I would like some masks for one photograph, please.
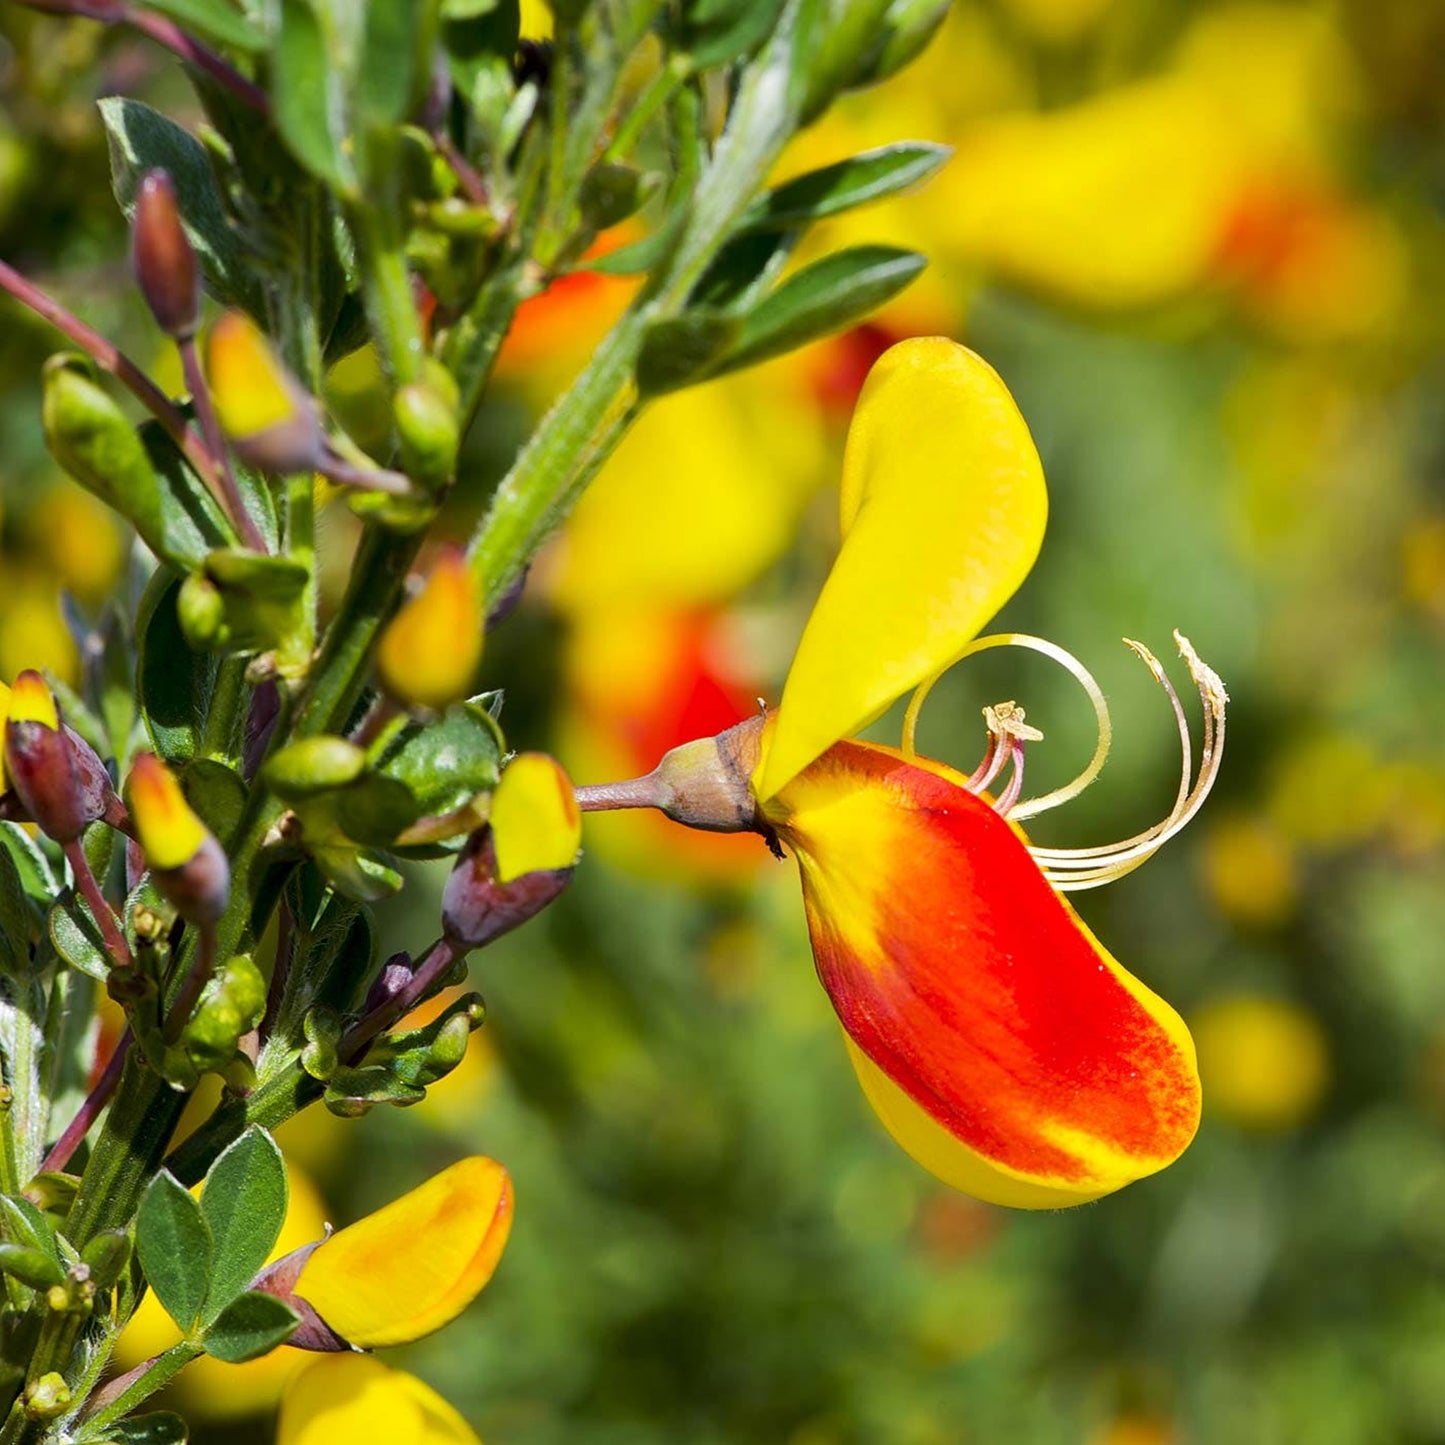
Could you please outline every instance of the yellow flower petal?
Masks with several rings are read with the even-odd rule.
[[[166,870],[180,868],[194,857],[208,836],[206,828],[188,804],[175,777],[163,761],[148,752],[136,756],[127,784],[127,798],[143,851],[151,867]]]
[[[447,1445],[481,1445],[477,1435],[443,1398],[417,1378],[364,1355],[340,1354],[319,1358],[294,1378],[282,1399],[276,1445]]]
[[[576,861],[580,840],[580,814],[571,782],[559,764],[547,754],[521,753],[507,766],[491,801],[490,819],[497,864],[497,882],[506,884],[530,872],[570,868]]]
[[[353,1344],[365,1348],[409,1342],[433,1332],[459,1315],[491,1277],[510,1231],[513,1200],[509,1176],[499,1163],[479,1156],[459,1161],[414,1190],[331,1237],[312,1254],[297,1282],[296,1293],[311,1303],[328,1325]]]
[[[468,695],[483,649],[484,614],[479,590],[459,548],[449,547],[441,552],[420,590],[406,602],[381,635],[376,654],[377,672],[386,691],[402,704],[440,710]]]
[[[878,360],[863,388],[848,437],[840,503],[844,542],[803,634],[784,692],[779,717],[753,784],[760,799],[771,796],[836,741],[859,730],[900,696],[948,663],[1015,591],[1037,555],[1045,525],[1047,501],[1041,465],[1024,420],[999,376],[973,352],[945,338],[915,338],[893,347]]]
[[[44,679],[38,672],[27,670],[17,676],[9,694],[7,720],[15,722],[36,722],[53,731],[58,730],[60,725],[55,699]]]
[[[240,311],[228,311],[219,318],[209,333],[206,357],[206,370],[216,411],[226,435],[233,438],[250,436],[290,422],[297,412],[294,387],[263,333],[250,318]]]

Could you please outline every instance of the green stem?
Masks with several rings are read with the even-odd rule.
[[[238,741],[244,716],[247,660],[240,656],[227,656],[222,659],[217,668],[215,685],[208,703],[202,731],[201,750],[203,756],[227,763],[233,762],[239,754]]]
[[[648,326],[682,311],[692,289],[762,185],[797,122],[796,104],[788,83],[797,6],[785,15],[765,53],[750,69],[730,112],[727,128],[696,193],[691,218],[668,262],[596,351],[591,362],[542,421],[500,485],[469,550],[469,564],[490,604],[505,594],[552,530],[561,522],[621,438],[640,406],[633,371]]]
[[[604,153],[603,160],[615,161],[626,157],[646,127],[691,71],[685,57],[674,56],[656,71],[633,103]]]
[[[103,1440],[106,1429],[132,1412],[142,1403],[167,1385],[183,1367],[202,1355],[202,1347],[188,1340],[182,1340],[161,1354],[147,1361],[108,1387],[103,1406],[82,1421],[79,1432],[73,1438],[78,1443]],[[122,1386],[116,1394],[109,1393],[117,1385]]]
[[[315,648],[317,600],[316,568],[315,489],[313,477],[309,473],[293,477],[286,483],[286,554],[288,559],[307,567],[308,579],[296,603],[294,615],[276,654],[277,667],[284,677],[299,676],[308,666]]]
[[[374,198],[369,204],[352,206],[347,214],[358,249],[358,270],[362,280],[364,299],[371,328],[393,386],[403,386],[418,379],[425,352],[419,319],[414,302],[412,285],[396,223],[398,198]]]

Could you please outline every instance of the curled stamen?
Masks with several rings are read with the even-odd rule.
[[[1199,692],[1204,712],[1203,734],[1199,772],[1190,785],[1193,770],[1188,722],[1180,700],[1155,656],[1138,642],[1128,644],[1144,661],[1163,688],[1179,727],[1183,754],[1181,786],[1169,814],[1153,827],[1113,845],[1082,849],[1029,849],[1055,888],[1064,892],[1094,887],[1134,870],[1186,825],[1198,811],[1216,779],[1222,758],[1227,694],[1220,677],[1200,659],[1187,638],[1175,630],[1175,640]]]
[[[1032,816],[1067,802],[1087,788],[1098,776],[1109,753],[1112,737],[1112,724],[1102,692],[1092,675],[1071,653],[1051,642],[1029,634],[1001,633],[977,639],[964,648],[952,662],[919,685],[909,703],[902,728],[902,751],[910,758],[915,756],[915,731],[922,706],[938,679],[953,665],[976,653],[1002,646],[1017,646],[1036,651],[1064,667],[1082,686],[1094,710],[1097,733],[1096,749],[1087,766],[1070,782],[1045,794],[1016,804],[1010,811],[1010,817],[1016,820]],[[991,782],[1006,759],[1000,757],[998,766],[983,779],[984,771],[993,764],[992,750],[969,781],[970,790],[978,791]]]
[[[1011,775],[1008,783],[995,800],[994,808],[1001,816],[1008,818],[1022,791],[1024,770],[1024,740],[1015,736],[1008,747],[1008,754],[1013,766]]]

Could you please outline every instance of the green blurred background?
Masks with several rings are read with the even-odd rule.
[[[924,61],[802,138],[785,171],[895,138],[944,140],[958,153],[927,190],[838,224],[834,234],[918,245],[936,265],[873,326],[751,376],[662,403],[604,477],[572,537],[541,562],[521,611],[490,640],[485,683],[504,689],[512,745],[556,748],[581,782],[648,767],[655,752],[776,691],[836,538],[833,480],[848,409],[867,360],[897,335],[944,331],[986,355],[1012,388],[1042,452],[1054,507],[1042,559],[1002,624],[1054,638],[1094,667],[1114,706],[1116,751],[1093,790],[1033,829],[1040,841],[1107,843],[1163,816],[1177,782],[1177,743],[1166,707],[1119,637],[1140,637],[1164,656],[1177,625],[1228,681],[1233,700],[1226,767],[1202,818],[1138,874],[1075,901],[1114,954],[1183,1011],[1197,1034],[1207,1103],[1201,1136],[1178,1165],[1109,1199],[1065,1213],[1006,1213],[943,1190],[890,1144],[859,1094],[810,962],[794,875],[753,840],[696,840],[625,819],[598,822],[573,886],[549,912],[473,964],[491,1016],[466,1066],[415,1110],[293,1124],[282,1137],[337,1222],[353,1219],[462,1153],[492,1153],[516,1180],[516,1229],[495,1281],[461,1322],[401,1358],[456,1403],[492,1445],[996,1445],[1342,1445],[1445,1441],[1445,431],[1441,207],[1445,200],[1445,8],[1433,0],[1210,6],[1156,0],[960,0]],[[94,99],[119,90],[196,119],[182,76],[143,41],[0,9],[0,252],[178,385],[128,280]],[[57,338],[7,302],[0,345],[5,425],[0,434],[0,677],[40,661],[75,675],[72,633],[125,586],[127,539],[52,467],[39,440],[37,371]],[[475,434],[455,528],[476,511],[536,410],[582,359],[619,297],[586,277],[533,304]],[[1047,737],[1030,752],[1030,791],[1064,780],[1089,755],[1088,708],[1036,657],[997,652],[957,670],[928,703],[923,750],[970,769],[982,746],[981,705],[1017,696]],[[275,1368],[192,1387],[198,1442],[262,1440]],[[382,921],[387,946],[420,948],[433,934],[440,877],[420,873]],[[334,407],[365,442],[366,359],[334,378]],[[339,510],[322,519],[340,577],[353,533]]]

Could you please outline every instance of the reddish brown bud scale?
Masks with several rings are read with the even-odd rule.
[[[445,937],[463,949],[479,948],[524,923],[553,901],[571,879],[572,867],[533,870],[504,883],[498,881],[496,856],[490,827],[484,827],[471,836],[443,890],[442,923]]]
[[[38,673],[24,672],[15,680],[4,737],[5,763],[9,784],[30,818],[48,837],[63,844],[77,839],[86,827],[105,814],[112,795],[102,767],[87,747],[83,760],[72,734],[62,724],[48,687]]]
[[[179,341],[192,337],[198,324],[200,308],[200,278],[195,254],[183,228],[173,182],[164,170],[147,171],[138,188],[132,226],[131,262],[139,288],[162,330]]]

